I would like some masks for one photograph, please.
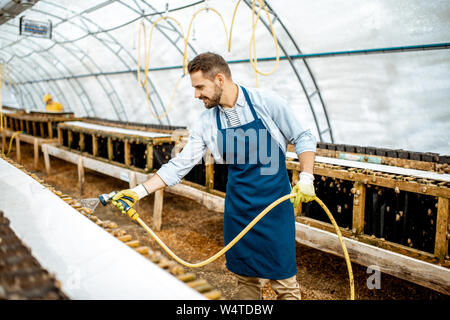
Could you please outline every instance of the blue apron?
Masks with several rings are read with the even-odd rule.
[[[216,117],[219,134],[218,144],[219,150],[228,165],[228,180],[226,188],[224,223],[224,241],[226,245],[238,234],[266,207],[277,199],[291,192],[291,188],[286,168],[285,155],[256,113],[246,90],[242,87],[245,98],[254,118],[252,122],[239,126],[226,129],[222,128],[217,107]],[[284,201],[269,212],[239,241],[226,253],[226,265],[229,270],[237,274],[276,280],[289,278],[297,274],[295,250],[295,220],[293,207],[290,201]],[[278,169],[272,174],[261,174],[263,167],[266,171],[274,162]],[[259,154],[268,154],[264,158]]]

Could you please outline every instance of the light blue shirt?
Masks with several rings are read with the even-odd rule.
[[[266,89],[254,88],[246,88],[255,110],[258,116],[262,121],[272,137],[276,140],[282,151],[286,154],[288,144],[294,144],[296,153],[300,154],[306,151],[316,151],[316,139],[309,129],[303,129],[300,123],[296,118],[285,100],[274,92]],[[219,106],[210,109],[206,109],[200,116],[199,119],[190,129],[188,141],[181,152],[179,153],[157,171],[158,176],[169,186],[179,183],[184,176],[197,164],[201,161],[205,154],[207,149],[209,149],[215,161],[222,164],[224,161],[218,149],[218,130],[216,120],[216,109],[219,108],[219,116],[223,130],[229,127],[229,125],[223,107]],[[244,95],[239,85],[238,97],[235,106],[241,125],[246,124],[254,120],[250,108],[246,102]]]

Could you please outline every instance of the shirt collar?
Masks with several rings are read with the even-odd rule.
[[[235,107],[245,107],[247,103],[246,102],[241,86],[239,84],[235,84],[238,86],[238,96],[236,102]],[[218,107],[220,111],[224,111],[224,108],[220,105],[218,105]]]

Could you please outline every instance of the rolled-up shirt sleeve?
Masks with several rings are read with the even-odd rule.
[[[199,123],[190,130],[188,141],[181,152],[179,153],[167,163],[162,166],[156,173],[168,186],[170,186],[178,184],[184,176],[188,174],[193,167],[200,162],[206,151],[206,145],[202,137],[200,123]]]
[[[306,151],[311,151],[315,152],[317,141],[315,136],[311,133],[310,129],[303,128],[299,120],[298,120],[286,101],[273,91],[268,91],[266,97],[267,104],[266,107],[272,119],[288,142],[294,145],[296,153],[300,154]]]

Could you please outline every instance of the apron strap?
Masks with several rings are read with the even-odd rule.
[[[257,113],[256,112],[251,101],[248,93],[246,89],[242,86],[241,86],[245,99],[251,111],[254,118],[254,120],[258,119]],[[218,129],[221,130],[222,128],[219,113],[219,109],[220,108],[216,107],[216,120]]]
[[[241,88],[244,94],[245,99],[251,110],[252,114],[254,118],[254,120],[258,119],[258,117],[251,101],[248,94],[247,90],[242,86],[241,87]]]
[[[216,119],[218,130],[221,130],[222,129],[219,115],[219,108],[217,105],[216,110]]]

